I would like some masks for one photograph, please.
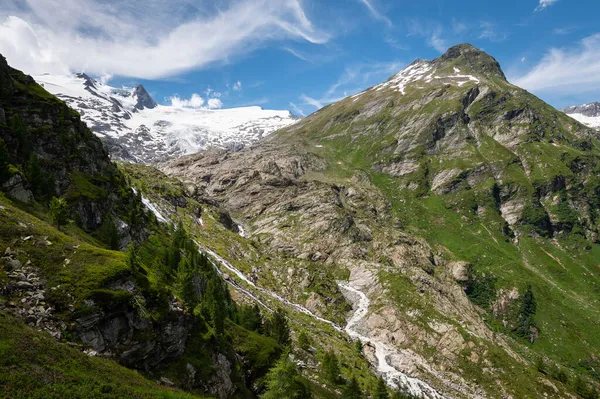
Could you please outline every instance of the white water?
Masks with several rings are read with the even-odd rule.
[[[357,330],[359,324],[366,316],[368,312],[370,301],[366,295],[361,291],[353,287],[349,283],[337,282],[340,288],[358,296],[357,306],[347,324],[344,330],[353,338],[358,339],[365,344],[369,344],[375,347],[377,362],[376,368],[386,381],[388,385],[394,388],[406,390],[415,396],[430,399],[445,399],[433,387],[422,381],[411,377],[399,371],[389,363],[389,357],[398,351],[385,344],[363,335]]]
[[[351,338],[358,339],[365,344],[369,344],[375,347],[377,360],[376,369],[384,378],[389,386],[395,389],[401,389],[409,391],[412,395],[426,399],[445,399],[435,389],[423,381],[410,377],[394,368],[389,362],[389,357],[398,352],[385,344],[362,335],[357,330],[359,324],[367,315],[370,303],[368,297],[361,291],[353,287],[348,283],[338,282],[340,288],[358,296],[358,304],[344,329],[332,322],[316,315],[301,305],[295,304],[273,292],[257,286],[240,271],[229,262],[211,250],[197,243],[200,249],[208,254],[225,268],[251,287],[275,300],[319,321],[330,325],[338,331],[347,333]],[[228,280],[230,285],[252,298],[264,307],[270,309],[255,295]]]
[[[229,262],[208,248],[203,247],[198,244],[201,250],[207,253],[221,264],[221,265],[234,274],[241,280],[253,288],[277,301],[313,318],[317,320],[330,325],[339,331],[344,331],[338,326],[332,322],[316,315],[301,305],[293,303],[290,301],[273,292],[257,286],[240,271]]]
[[[169,221],[162,215],[158,209],[155,204],[142,195],[141,197],[143,205],[149,210],[156,216],[157,220],[161,222],[168,223]],[[137,196],[137,189],[133,187],[132,186],[132,190]]]

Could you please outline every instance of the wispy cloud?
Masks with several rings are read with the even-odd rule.
[[[375,8],[373,4],[373,0],[359,0],[369,11],[372,16],[376,19],[381,21],[385,23],[388,27],[392,27],[393,25],[392,21],[385,15],[380,12]]]
[[[166,99],[170,101],[171,106],[178,108],[184,108],[207,109],[218,109],[223,107],[223,102],[217,97],[211,97],[206,99],[206,100],[196,93],[194,93],[188,99],[184,98],[183,99],[177,94]]]
[[[290,102],[289,105],[291,109],[295,114],[303,117],[306,116],[305,112],[298,106],[293,102]]]
[[[504,41],[507,37],[506,33],[499,33],[495,24],[489,21],[482,21],[479,26],[481,31],[480,30],[479,39],[486,39],[492,42],[499,42]]]
[[[392,75],[398,72],[405,63],[398,61],[392,61],[390,62],[377,62],[357,64],[346,67],[336,82],[330,85],[328,89],[318,98],[314,98],[303,94],[299,97],[303,104],[319,109],[328,104],[339,101],[350,95],[360,92],[368,87],[387,79]]]
[[[543,10],[552,5],[556,3],[559,0],[539,0],[539,4],[536,8],[535,11],[539,11]]]
[[[315,99],[304,94],[302,94],[301,93],[300,98],[304,103],[312,106],[316,108],[317,109],[319,109],[323,107],[323,103],[319,100]]]
[[[442,32],[441,28],[437,29],[432,33],[427,42],[429,46],[433,48],[437,51],[441,53],[444,53],[449,47],[447,40],[442,38],[441,36]]]
[[[439,23],[431,22],[426,22],[416,19],[412,19],[407,22],[408,36],[421,36],[425,38],[427,46],[434,48],[437,52],[443,53],[448,49],[449,43],[445,37],[444,39],[444,31],[442,27]]]
[[[566,49],[552,48],[545,55],[531,70],[513,79],[514,83],[536,93],[546,93],[556,95],[572,95],[592,92],[600,90],[600,33],[583,39],[576,47]]]
[[[284,47],[283,50],[289,53],[299,59],[307,62],[311,62],[311,61],[308,57],[308,56],[302,53],[301,52],[289,47]]]
[[[56,0],[3,0],[0,15],[0,51],[8,58],[10,63],[30,73],[61,72],[68,70],[81,70],[98,75],[105,74],[151,79],[168,77],[192,69],[205,67],[241,56],[272,41],[290,39],[319,44],[327,43],[331,35],[315,26],[305,13],[300,0],[233,0],[221,2],[220,10],[203,2],[194,2],[187,0],[146,0],[143,7],[132,5],[130,0],[115,0],[109,3],[98,0],[61,0],[59,7]]]

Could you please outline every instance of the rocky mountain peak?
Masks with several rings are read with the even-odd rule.
[[[85,82],[83,83],[86,88],[96,88],[96,81],[88,75],[84,73],[77,73],[75,76],[78,78],[83,80]]]
[[[434,61],[441,68],[451,65],[457,67],[465,67],[474,73],[490,77],[498,77],[506,81],[506,77],[497,60],[493,57],[470,44],[467,43],[454,46],[448,49],[446,53]]]
[[[141,84],[134,89],[133,95],[137,100],[135,107],[136,109],[141,110],[145,108],[151,109],[156,108],[158,104],[154,100]]]
[[[572,106],[562,109],[562,111],[568,114],[581,114],[588,117],[600,117],[600,102],[593,102],[587,104]]]

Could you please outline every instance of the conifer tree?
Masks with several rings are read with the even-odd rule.
[[[270,336],[275,339],[277,343],[283,346],[289,346],[291,342],[290,334],[290,330],[288,324],[287,318],[285,313],[280,307],[274,314],[271,320],[270,327]]]
[[[358,382],[355,377],[352,377],[352,378],[344,388],[342,397],[345,399],[363,399],[364,397],[359,385]]]
[[[323,360],[322,365],[323,370],[327,378],[331,383],[338,384],[341,380],[339,364],[337,357],[333,351],[327,351],[324,356]]]
[[[64,199],[60,198],[53,197],[50,203],[49,213],[53,224],[60,230],[61,226],[65,225],[67,223],[68,213],[68,209],[66,201]]]
[[[389,394],[385,381],[380,377],[377,384],[375,391],[373,394],[373,399],[390,399]]]
[[[281,358],[269,372],[266,377],[266,384],[267,388],[265,393],[261,395],[261,399],[311,399],[312,395],[306,384],[302,382],[296,366],[289,358],[288,352],[284,352]]]

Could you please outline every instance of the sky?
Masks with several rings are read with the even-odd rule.
[[[11,65],[30,74],[85,72],[114,86],[143,84],[158,103],[183,107],[226,108],[255,105],[268,109],[288,109],[300,116],[307,115],[325,105],[384,81],[416,59],[434,59],[452,45],[468,42],[491,54],[499,61],[510,81],[530,91],[557,108],[600,100],[600,0],[419,0],[145,0],[0,0],[0,51]]]

